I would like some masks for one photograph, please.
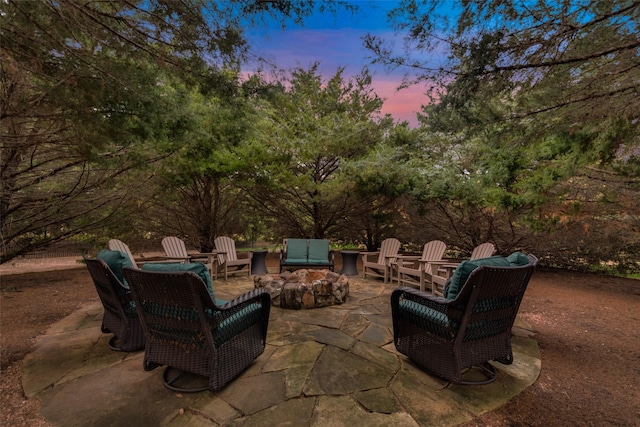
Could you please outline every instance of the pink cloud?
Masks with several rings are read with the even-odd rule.
[[[375,91],[381,98],[386,98],[381,110],[383,114],[391,114],[396,121],[408,121],[412,127],[417,127],[418,123],[416,114],[421,111],[421,106],[427,103],[428,99],[420,86],[414,86],[398,91],[397,88],[401,83],[402,79],[399,75],[395,81],[389,78],[393,76],[387,76],[381,80],[379,77],[374,76],[372,85]]]

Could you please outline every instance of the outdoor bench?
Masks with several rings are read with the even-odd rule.
[[[334,253],[330,248],[329,241],[325,239],[287,239],[286,247],[280,251],[280,273],[284,269],[290,269],[292,270],[304,268],[324,268],[334,271]]]

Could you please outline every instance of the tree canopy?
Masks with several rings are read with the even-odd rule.
[[[319,73],[317,63],[306,69],[294,69],[286,81],[281,82],[278,90],[271,93],[269,119],[270,132],[258,156],[254,156],[256,163],[252,176],[250,193],[263,210],[278,219],[278,227],[299,236],[318,238],[323,238],[335,231],[360,208],[354,197],[353,184],[344,171],[348,164],[366,155],[368,151],[382,141],[384,127],[391,123],[379,115],[382,101],[372,90],[370,77],[367,71],[351,79],[344,78],[342,68],[325,80]]]
[[[243,1],[229,2],[147,0],[101,2],[10,0],[0,3],[0,92],[1,262],[76,235],[102,245],[110,237],[178,234],[200,250],[209,250],[218,234],[275,240],[285,237],[329,238],[375,249],[384,237],[398,237],[412,250],[431,239],[446,240],[457,256],[484,241],[492,241],[501,253],[525,247],[554,262],[579,264],[597,261],[637,270],[640,170],[639,101],[640,1],[474,1],[404,0],[389,16],[396,29],[405,35],[405,52],[399,55],[384,39],[365,37],[376,62],[407,69],[406,87],[418,82],[428,87],[418,129],[381,114],[382,99],[374,92],[369,69],[349,77],[341,67],[332,76],[322,76],[318,63],[277,76],[241,73],[248,49],[243,33],[251,25],[300,22],[314,10],[354,10],[351,2]]]
[[[150,145],[179,138],[188,130],[188,125],[173,113],[180,109],[180,99],[167,86],[168,76],[179,76],[186,86],[196,84],[207,77],[211,68],[237,67],[245,52],[242,26],[270,16],[283,21],[286,16],[298,21],[315,9],[334,9],[341,3],[239,1],[227,2],[146,0],[101,2],[81,2],[74,0],[11,1],[0,3],[1,38],[0,55],[1,63],[0,134],[2,149],[0,160],[2,184],[1,203],[2,261],[90,229],[121,212],[129,193],[136,193],[130,183],[119,185],[113,181],[135,166],[156,160]]]
[[[640,3],[636,1],[554,1],[548,0],[505,2],[500,0],[482,1],[428,1],[406,0],[390,13],[390,20],[404,36],[406,47],[405,54],[396,54],[387,41],[371,35],[365,40],[378,62],[394,67],[407,67],[406,84],[421,82],[429,85],[433,108],[427,109],[425,123],[435,129],[458,128],[462,122],[472,132],[478,131],[474,126],[493,125],[497,122],[508,125],[516,121],[528,128],[527,142],[541,140],[545,135],[608,132],[608,138],[597,138],[581,150],[592,161],[610,163],[634,157],[633,165],[627,161],[626,166],[637,166],[637,150],[640,144],[637,137],[629,138],[629,127],[634,128],[633,134],[637,135],[640,81],[638,77],[640,66]],[[611,136],[611,129],[619,129],[620,133]]]

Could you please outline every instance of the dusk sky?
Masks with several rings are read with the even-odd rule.
[[[386,100],[382,109],[383,114],[390,113],[396,121],[408,121],[413,127],[417,125],[416,113],[420,111],[420,106],[427,102],[424,87],[418,86],[396,91],[402,80],[404,70],[397,70],[390,72],[383,67],[370,65],[370,53],[364,48],[362,38],[367,32],[390,39],[398,37],[386,22],[386,12],[396,5],[397,1],[387,0],[353,1],[361,10],[355,14],[348,12],[341,12],[336,16],[328,13],[323,15],[317,14],[305,20],[305,26],[301,27],[291,23],[284,31],[276,24],[254,30],[248,34],[252,53],[261,56],[285,70],[299,67],[306,69],[315,62],[319,62],[321,71],[324,76],[333,76],[340,66],[345,67],[344,77],[356,76],[366,64],[373,76],[373,86],[377,94]]]

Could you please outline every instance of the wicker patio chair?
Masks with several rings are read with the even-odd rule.
[[[190,272],[156,272],[124,268],[124,274],[131,288],[146,335],[144,370],[151,370],[162,365],[167,365],[163,375],[163,384],[171,390],[179,392],[196,392],[208,389],[212,391],[218,390],[238,375],[263,353],[265,347],[271,300],[269,293],[263,289],[250,291],[221,306],[216,305],[200,276]],[[179,385],[180,379],[186,372],[207,378],[207,385],[195,388]]]
[[[434,296],[408,287],[397,288],[392,294],[391,301],[395,348],[432,374],[457,384],[486,384],[494,381],[497,375],[494,367],[487,362],[494,360],[504,364],[511,364],[513,360],[511,344],[511,330],[525,291],[538,260],[532,254],[527,257],[519,253],[514,259],[498,257],[463,262],[456,271],[462,284],[456,295],[456,289],[449,289],[446,298]],[[463,375],[472,367],[478,367],[486,378],[475,380]]]
[[[92,259],[85,256],[84,260],[87,266],[104,309],[101,329],[103,333],[114,333],[109,342],[109,346],[112,350],[129,352],[142,349],[145,345],[145,336],[130,290],[125,287],[105,261],[98,259]]]
[[[213,278],[216,267],[217,257],[217,252],[203,253],[200,252],[196,253],[188,253],[185,243],[182,239],[174,236],[169,236],[162,239],[161,243],[166,255],[164,258],[171,261],[187,263],[197,262],[201,262],[206,265],[209,270]]]
[[[383,277],[384,283],[391,279],[391,266],[396,260],[395,256],[397,255],[401,245],[401,242],[395,238],[388,238],[381,242],[380,250],[376,252],[361,252],[363,267],[362,278],[365,279],[367,274],[377,277]]]

